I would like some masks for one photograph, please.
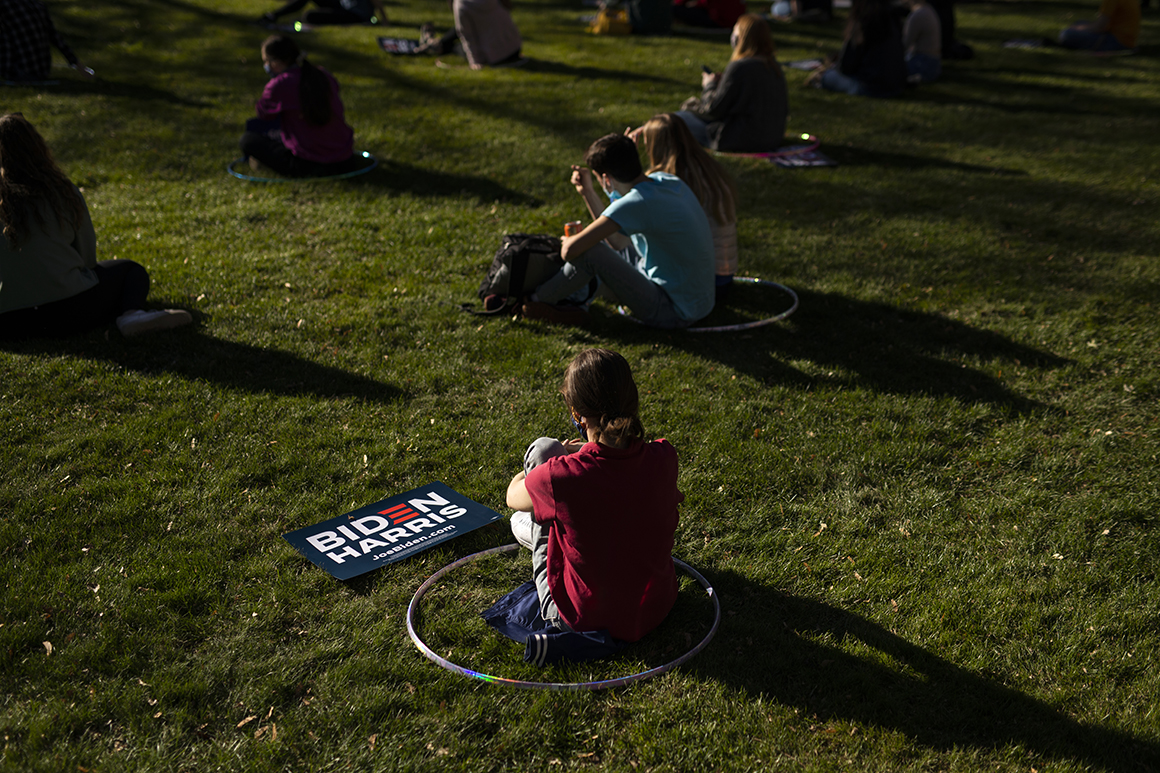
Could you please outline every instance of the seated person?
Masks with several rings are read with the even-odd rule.
[[[281,174],[291,177],[327,176],[351,171],[357,164],[353,154],[353,130],[346,124],[337,82],[329,72],[310,63],[291,39],[283,36],[270,36],[261,46],[265,70],[272,76],[256,106],[258,117],[266,122],[277,120],[278,132],[262,131],[268,124],[250,122],[240,142],[241,150],[255,168],[257,161]]]
[[[739,18],[732,31],[731,40],[733,51],[730,62],[723,74],[702,73],[703,92],[700,99],[690,98],[677,114],[688,126],[694,137],[702,146],[725,152],[763,152],[775,150],[783,142],[788,105],[785,77],[778,63],[771,33],[765,20],[754,14],[745,14]]]
[[[522,40],[510,14],[511,0],[453,0],[452,5],[456,28],[441,37],[435,37],[430,24],[425,24],[421,30],[421,45],[414,53],[450,54],[454,49],[454,44],[458,40],[471,69],[478,70],[486,67],[521,63]]]
[[[1077,23],[1061,31],[1058,41],[1061,46],[1072,49],[1111,52],[1129,50],[1136,47],[1141,25],[1141,6],[1138,0],[1102,0],[1097,16],[1094,21]]]
[[[672,11],[672,0],[624,0],[624,8],[633,33],[643,35],[663,35],[670,33],[673,16]]]
[[[55,28],[46,8],[39,0],[0,0],[0,79],[14,81],[43,81],[49,78],[52,58],[50,46],[54,46],[61,52],[72,67],[88,74],[92,73],[80,65],[76,56]]]
[[[584,157],[589,169],[573,167],[572,182],[595,220],[577,235],[563,237],[561,253],[565,266],[537,288],[523,308],[525,317],[567,324],[584,324],[588,314],[582,307],[558,305],[598,278],[612,295],[646,325],[662,328],[685,328],[710,313],[714,304],[714,253],[712,233],[705,213],[691,189],[676,176],[663,172],[644,175],[635,142],[623,134],[610,134],[595,141]],[[593,183],[594,175],[612,200],[604,210]],[[622,254],[615,250],[625,250],[631,245],[636,253]]]
[[[566,370],[562,392],[572,419],[582,437],[565,443],[544,436],[531,444],[524,456],[524,468],[509,484],[505,500],[515,511],[510,524],[517,541],[532,551],[532,567],[542,619],[561,629],[585,632],[607,630],[616,640],[638,641],[663,621],[677,600],[678,586],[671,556],[682,494],[677,488],[678,462],[676,451],[665,439],[646,442],[639,412],[639,396],[628,362],[619,354],[598,348],[579,353]]]
[[[739,0],[673,0],[672,13],[674,19],[690,26],[727,29],[732,28],[746,10],[745,4]]]
[[[125,337],[189,324],[193,319],[187,311],[179,309],[143,310],[151,281],[145,268],[132,260],[96,260],[96,234],[83,195],[56,164],[44,139],[21,114],[0,116],[0,241],[0,339],[68,336],[114,322]]]
[[[928,83],[937,80],[941,73],[941,28],[937,12],[924,0],[907,0],[912,12],[907,16],[903,29],[903,42],[908,73],[908,81],[912,83]]]
[[[828,90],[859,96],[884,97],[898,96],[904,91],[908,76],[901,28],[895,17],[889,0],[853,0],[846,28],[843,46],[837,63],[821,70],[811,76],[810,82]]]
[[[656,115],[630,135],[644,148],[649,164],[648,174],[661,171],[676,175],[689,186],[700,202],[709,222],[714,242],[716,291],[719,299],[732,283],[738,264],[736,209],[737,190],[723,167],[696,143],[684,122],[674,113]]]
[[[302,20],[311,25],[350,25],[374,23],[384,24],[387,19],[381,0],[313,0],[318,9],[307,11]],[[307,5],[308,0],[292,0],[277,10],[263,14],[259,19],[259,23],[272,24],[281,17],[299,11]]]
[[[956,39],[956,18],[954,8],[954,0],[929,0],[929,3],[939,17],[941,37],[941,56],[943,60],[968,60],[974,58],[974,51],[971,46]]]

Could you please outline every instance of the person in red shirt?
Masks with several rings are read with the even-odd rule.
[[[678,461],[675,449],[663,439],[646,442],[640,417],[638,391],[626,359],[610,350],[590,349],[578,354],[566,370],[562,394],[582,438],[563,443],[550,438],[538,438],[526,451],[524,469],[513,478],[507,490],[507,505],[516,510],[511,526],[518,541],[533,552],[533,573],[543,619],[565,630],[586,631],[607,630],[616,640],[637,641],[661,623],[676,602],[678,587],[671,555],[682,495],[677,486]]]

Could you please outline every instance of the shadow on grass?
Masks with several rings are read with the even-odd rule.
[[[948,68],[941,77],[937,88],[920,88],[907,92],[906,100],[943,105],[968,106],[990,109],[1012,114],[1040,113],[1055,116],[1136,116],[1148,111],[1151,105],[1145,100],[1119,98],[1102,92],[1097,96],[1082,97],[1074,85],[1060,85],[1029,82],[1025,77],[1016,91],[1011,88],[1007,70],[986,71]],[[1041,77],[1059,77],[1059,63],[1054,61],[1049,64],[1030,59],[1019,68],[1026,75],[1037,75]],[[1089,80],[1094,88],[1105,86],[1107,76],[1068,72],[1067,77],[1073,80]],[[960,87],[970,88],[979,94],[986,93],[987,97],[966,96]],[[1091,66],[1091,61],[1081,61],[1073,64]]]
[[[0,341],[0,348],[12,353],[73,357],[115,364],[127,370],[149,375],[168,374],[187,379],[211,382],[233,390],[294,396],[308,394],[323,398],[353,397],[374,403],[389,404],[401,398],[405,393],[397,387],[339,369],[319,364],[290,353],[248,345],[207,336],[194,331],[179,331],[130,342],[111,331],[105,341],[104,334],[99,329],[84,336],[62,339],[38,339],[16,342]]]
[[[939,315],[906,310],[886,304],[861,301],[841,295],[798,290],[800,308],[786,321],[747,332],[699,333],[657,331],[634,325],[628,336],[659,339],[706,360],[715,361],[769,383],[787,383],[809,388],[820,383],[863,387],[889,393],[953,397],[965,403],[983,402],[1005,407],[1022,414],[1045,406],[1011,391],[999,379],[966,364],[961,360],[1004,361],[1013,367],[1056,368],[1068,363],[1066,359]],[[770,316],[788,307],[785,294],[773,288],[758,288]],[[802,361],[844,372],[808,375],[790,363]],[[725,311],[715,311],[703,324],[729,324]],[[618,319],[611,324],[626,324]]]
[[[1027,176],[1028,172],[1024,170],[1000,167],[995,167],[957,162],[942,158],[880,151],[849,145],[834,145],[825,147],[825,153],[842,166],[880,166],[892,169],[945,169],[971,173],[1004,176]]]
[[[539,59],[530,59],[519,69],[525,72],[572,77],[587,80],[608,80],[616,83],[639,82],[662,84],[680,84],[684,82],[671,78],[666,78],[625,70],[608,69],[589,66],[577,67],[554,61]]]
[[[728,571],[717,578],[727,597],[743,599],[745,614],[729,618],[713,645],[686,668],[738,689],[797,708],[820,723],[847,721],[902,733],[912,742],[937,750],[976,749],[988,752],[1010,749],[1051,759],[1075,761],[1077,767],[1125,773],[1160,769],[1160,744],[1118,731],[1080,723],[1039,700],[960,667],[900,637],[863,616],[810,599],[784,595]],[[850,653],[863,646],[876,652],[868,658]]]
[[[457,197],[470,196],[482,202],[500,201],[536,208],[543,203],[536,198],[488,179],[475,176],[455,174],[427,169],[399,161],[380,158],[378,168],[368,174],[350,179],[346,184],[352,187],[363,186],[385,189],[397,194],[404,193],[422,197]]]
[[[173,92],[154,88],[138,83],[124,83],[99,77],[93,80],[84,80],[76,76],[68,76],[52,86],[16,86],[12,88],[26,88],[51,93],[70,96],[97,95],[124,99],[166,103],[173,105],[202,108],[213,107],[212,103],[188,99]]]

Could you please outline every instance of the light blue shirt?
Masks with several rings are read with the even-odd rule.
[[[711,312],[715,298],[714,275],[714,245],[709,223],[700,203],[690,188],[675,175],[657,171],[606,208],[602,214],[617,224],[631,239],[642,260],[641,268],[651,281],[661,286],[671,299],[678,315],[687,322],[699,320]]]

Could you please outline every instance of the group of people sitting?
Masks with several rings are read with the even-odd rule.
[[[778,63],[769,25],[758,15],[744,13],[732,24],[730,61],[722,73],[704,72],[701,93],[676,112],[658,115],[634,131],[602,138],[589,149],[586,169],[574,168],[571,179],[594,220],[580,234],[564,238],[565,269],[538,288],[523,310],[527,316],[569,323],[585,322],[587,308],[569,300],[595,277],[644,323],[661,327],[686,327],[703,318],[729,286],[737,268],[736,191],[722,167],[704,149],[755,154],[776,150],[783,141],[788,107],[786,79]],[[90,220],[81,194],[56,167],[42,139],[22,116],[5,116],[4,159],[31,152],[43,162],[37,171],[6,160],[0,220],[5,224],[0,254],[0,336],[21,330],[54,333],[82,329],[112,318],[128,334],[189,322],[188,313],[173,309],[141,316],[149,281],[140,265],[96,261]],[[329,176],[355,169],[354,132],[346,121],[338,83],[332,74],[310,62],[292,38],[274,34],[261,45],[262,62],[270,77],[240,144],[249,161],[290,177]],[[939,19],[925,0],[909,0],[911,12],[902,26],[887,0],[853,0],[841,57],[816,75],[821,86],[846,93],[885,96],[900,92],[909,78],[926,82],[939,76]],[[1124,19],[1140,21],[1136,0],[1105,0],[1096,21],[1064,30],[1068,40],[1104,51],[1136,43],[1123,29]],[[472,9],[503,7],[504,0],[453,0],[459,34],[466,51],[474,51]],[[32,270],[15,256],[43,240],[45,259]],[[332,20],[343,21],[334,4],[351,13],[364,0],[323,0]],[[23,7],[43,26],[38,0],[0,0],[7,7]],[[66,312],[65,300],[88,303],[81,313]],[[514,32],[514,52],[492,51],[494,57],[519,55],[519,36]],[[300,8],[304,3],[294,0],[272,16]],[[33,176],[18,185],[18,168]],[[611,202],[605,205],[596,187],[597,181]],[[639,161],[641,148],[648,158],[647,170]]]

